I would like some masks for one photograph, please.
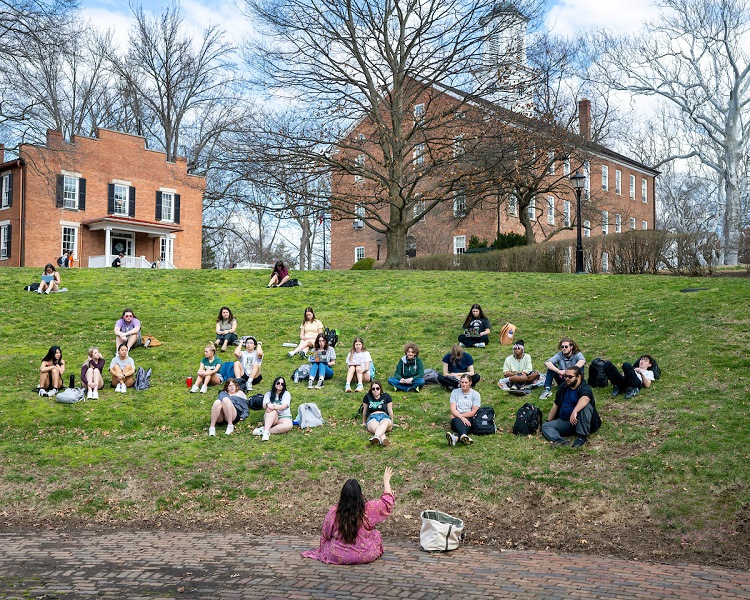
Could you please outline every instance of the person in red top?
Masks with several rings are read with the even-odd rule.
[[[289,279],[288,269],[285,267],[283,262],[279,260],[275,264],[269,283],[267,286],[268,288],[275,287],[279,287],[286,283]]]

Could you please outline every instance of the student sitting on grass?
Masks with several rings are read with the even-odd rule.
[[[39,294],[43,293],[48,294],[52,291],[58,291],[60,284],[60,275],[52,264],[50,262],[45,266],[37,292]]]
[[[388,379],[388,383],[398,390],[407,392],[412,391],[419,392],[424,383],[424,368],[422,360],[419,357],[419,348],[414,342],[409,342],[404,347],[404,354],[398,362],[393,376]]]
[[[240,359],[232,363],[223,363],[220,373],[224,379],[231,377],[238,379],[241,386],[244,385],[247,391],[253,391],[253,385],[258,384],[262,379],[260,372],[263,356],[262,343],[256,341],[256,337],[248,336],[244,342],[244,346],[237,346],[234,352],[234,356]]]
[[[294,350],[287,352],[290,358],[299,353],[302,357],[306,357],[307,350],[313,347],[316,339],[317,335],[324,332],[324,327],[321,321],[316,318],[312,307],[307,307],[305,310],[303,321],[300,327],[300,342]]]
[[[450,391],[459,387],[459,379],[464,373],[469,376],[473,386],[480,381],[480,376],[474,372],[474,362],[472,356],[467,352],[458,344],[454,344],[450,352],[445,355],[442,360],[443,364],[443,373],[438,375],[438,382]]]
[[[263,400],[264,416],[264,422],[263,426],[254,430],[252,435],[261,436],[262,441],[269,441],[270,435],[286,433],[292,429],[293,423],[290,407],[291,403],[291,396],[286,387],[286,383],[284,377],[277,377],[274,381],[272,390],[266,393]]]
[[[104,385],[102,374],[105,363],[104,359],[97,347],[91,347],[88,351],[88,356],[81,369],[81,380],[82,384],[87,390],[87,399],[98,399],[98,390],[102,389]]]
[[[392,399],[390,395],[383,391],[381,382],[376,380],[371,383],[369,392],[363,398],[363,425],[372,435],[369,440],[370,444],[374,445],[389,446],[391,442],[386,438],[386,433],[392,429],[394,420],[392,405]]]
[[[215,347],[212,343],[204,348],[204,356],[201,360],[199,366],[196,379],[193,386],[189,392],[194,393],[199,391],[206,394],[208,385],[219,385],[222,381],[222,377],[219,372],[222,365],[222,360],[215,355]]]
[[[269,283],[267,286],[268,288],[275,287],[280,287],[284,285],[289,279],[288,269],[284,265],[283,261],[279,260],[275,264]]]
[[[489,341],[490,327],[489,321],[484,314],[480,305],[476,303],[472,305],[463,325],[464,329],[464,333],[458,336],[459,344],[465,347],[471,347],[484,348]]]
[[[211,410],[211,418],[208,433],[209,436],[215,436],[215,428],[216,424],[227,423],[225,434],[230,435],[235,429],[234,425],[239,422],[247,418],[249,411],[246,395],[242,392],[238,381],[234,378],[230,378],[225,381],[221,391],[219,393],[218,398],[213,404]]]
[[[52,346],[42,360],[40,367],[39,396],[46,396],[53,397],[63,386],[63,375],[65,371],[65,363],[60,346]]]
[[[478,392],[471,387],[471,377],[465,373],[460,377],[460,388],[453,390],[450,397],[451,429],[453,431],[446,432],[446,438],[450,446],[455,446],[458,441],[467,445],[473,443],[472,439],[469,435],[473,428],[473,420],[476,413],[481,405],[481,398]]]
[[[323,387],[324,379],[331,379],[334,373],[331,367],[335,365],[336,355],[334,347],[329,346],[328,339],[324,333],[320,333],[316,338],[314,346],[309,358],[311,365],[308,385],[308,389],[312,389],[315,381],[317,378],[317,384],[315,388],[319,389]]]
[[[540,400],[548,399],[551,395],[551,389],[553,378],[559,385],[564,383],[564,374],[566,370],[576,367],[583,371],[586,361],[584,356],[573,339],[566,337],[561,339],[558,345],[559,350],[555,355],[544,363],[547,368],[544,386],[544,390],[540,396]]]
[[[540,377],[539,372],[533,370],[531,357],[525,353],[524,341],[520,339],[513,344],[513,353],[506,358],[504,363],[503,370],[504,378],[497,383],[501,388],[508,389],[513,388],[517,389],[524,386],[536,382]]]
[[[134,376],[135,372],[135,367],[133,359],[128,356],[128,345],[123,343],[118,347],[118,351],[111,361],[109,369],[111,376],[112,374],[111,386],[114,387],[116,392],[126,393],[126,388],[134,386],[135,382]]]
[[[384,494],[377,500],[367,501],[362,493],[360,483],[355,479],[349,479],[343,486],[338,503],[329,510],[324,520],[318,549],[310,550],[301,553],[302,557],[314,559],[329,564],[363,564],[373,562],[384,553],[381,534],[375,528],[378,524],[386,520],[391,513],[396,499],[389,484],[394,470],[386,466],[383,477]]]
[[[354,340],[351,351],[347,354],[346,361],[348,367],[345,386],[345,392],[351,392],[351,382],[356,376],[357,382],[356,392],[363,392],[363,382],[367,382],[371,381],[372,375],[371,371],[372,359],[370,353],[366,349],[362,338],[357,336]]]
[[[238,339],[236,334],[237,322],[233,315],[231,310],[226,306],[222,306],[219,311],[216,323],[216,338],[215,345],[221,349],[221,351],[226,351],[229,344],[234,344]]]

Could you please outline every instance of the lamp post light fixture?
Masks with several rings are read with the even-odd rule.
[[[577,227],[576,265],[576,274],[585,274],[584,265],[584,257],[582,245],[581,196],[586,180],[586,176],[577,172],[569,178],[575,191],[577,199],[577,211],[576,215]]]
[[[376,242],[377,246],[377,256],[376,260],[379,261],[380,261],[380,254],[382,241],[381,238],[377,238]]]

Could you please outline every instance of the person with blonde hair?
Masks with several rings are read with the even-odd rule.
[[[216,349],[213,342],[204,348],[204,356],[201,360],[195,381],[190,391],[192,393],[206,393],[208,385],[220,385],[223,379],[219,372],[222,365],[222,360],[216,356]]]
[[[87,358],[82,365],[81,372],[81,380],[82,384],[87,390],[87,399],[99,399],[98,391],[104,387],[104,382],[102,374],[105,365],[105,361],[100,352],[98,347],[93,346],[88,349]]]

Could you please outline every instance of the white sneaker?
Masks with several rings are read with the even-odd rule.
[[[227,435],[229,435],[233,433],[234,429],[235,429],[233,424],[229,423],[227,426],[225,433]]]
[[[99,399],[98,389],[94,389],[92,392],[92,399]]]
[[[355,390],[355,392],[363,392],[363,386],[362,384],[358,384]]]
[[[479,342],[479,343],[474,344],[474,347],[479,348],[485,348],[486,346],[487,345],[483,342]]]
[[[55,388],[53,388],[47,392],[48,397],[52,397],[55,396],[58,390]]]
[[[345,392],[350,393],[352,391],[351,388],[350,384],[346,384],[345,387]]]
[[[324,378],[320,378],[317,383],[315,387],[317,388],[315,389],[321,389],[324,385]]]
[[[195,393],[199,392],[199,388],[198,384],[194,384],[191,388],[190,391],[190,393]]]
[[[548,399],[552,395],[551,390],[547,389],[545,389],[540,396],[539,399],[542,400]]]
[[[451,432],[446,432],[446,438],[450,446],[455,446],[458,440],[458,436],[457,436]]]
[[[464,347],[465,347],[464,343],[463,342],[459,342],[459,346],[463,348]]]
[[[87,395],[87,399],[93,399],[93,391],[90,389],[88,389]]]
[[[253,391],[253,386],[251,381],[249,379],[246,385],[246,390],[249,391]]]
[[[215,428],[216,427],[209,427],[208,434],[209,436],[213,436],[212,437],[216,435]]]
[[[270,439],[270,432],[268,431],[264,431],[262,435],[261,441],[269,441]]]
[[[312,378],[310,378],[308,382],[308,389],[313,389],[314,385],[314,379]]]
[[[40,388],[38,394],[41,397],[46,397],[47,395],[47,391],[43,389]]]
[[[207,391],[207,384],[204,383],[201,387],[199,392],[205,394]]]
[[[122,383],[121,386],[121,393],[125,394],[127,390],[127,387],[125,383]]]
[[[261,427],[254,429],[252,433],[253,436],[260,436],[262,435],[264,431],[262,427]]]
[[[287,354],[289,358],[292,358],[295,354],[295,352],[293,351],[289,351]]]

